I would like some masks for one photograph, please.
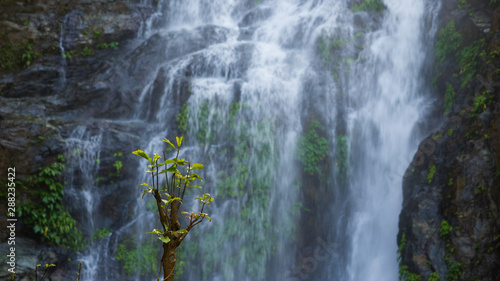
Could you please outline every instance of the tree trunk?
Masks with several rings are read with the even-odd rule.
[[[164,254],[163,255],[162,259],[162,263],[164,274],[163,280],[166,281],[173,281],[174,279],[174,271],[176,262],[176,258],[175,254],[176,246],[173,245],[172,241],[168,243],[163,243]]]

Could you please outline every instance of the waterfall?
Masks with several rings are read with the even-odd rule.
[[[348,280],[396,280],[398,276],[396,260],[397,245],[395,240],[402,199],[402,177],[423,135],[416,128],[417,123],[422,120],[429,106],[428,95],[429,89],[421,74],[427,56],[426,36],[423,24],[427,5],[432,5],[423,1],[384,1],[387,7],[382,28],[370,36],[370,46],[365,53],[367,59],[365,63],[357,65],[354,71],[357,82],[351,84],[349,96],[356,104],[348,118],[348,131],[351,138],[352,164],[350,190],[353,203],[353,211],[348,226],[351,248],[351,255],[347,270]]]
[[[183,135],[185,139],[180,157],[205,165],[203,191],[213,194],[216,201],[206,210],[214,220],[195,227],[181,247],[177,273],[184,280],[398,280],[396,233],[402,198],[401,184],[403,174],[424,133],[418,129],[418,123],[424,121],[430,101],[428,83],[424,74],[439,3],[421,0],[349,1],[305,0],[172,0],[159,2],[153,17],[144,24],[137,49],[129,54],[131,69],[143,69],[140,89],[133,93],[135,101],[129,122],[145,128],[137,147],[151,154],[165,149],[162,139]],[[127,202],[133,216],[113,228],[104,239],[93,242],[81,256],[85,263],[85,280],[148,280],[158,275],[159,243],[148,231],[159,226],[148,196]],[[83,154],[69,174],[81,173],[96,178],[99,167],[99,146],[103,133],[86,133],[85,128],[78,128],[68,143],[68,151],[79,149]],[[83,219],[90,236],[98,229],[94,220],[101,219],[95,208],[100,192],[91,179],[80,190],[74,187],[75,196],[88,198]],[[192,200],[199,190],[187,193],[183,207],[187,211],[197,211],[198,206]],[[150,180],[143,175],[145,165],[136,168],[135,191],[140,198],[139,184]],[[148,68],[136,62],[136,55],[149,61]],[[127,263],[125,253],[137,262],[132,266]]]

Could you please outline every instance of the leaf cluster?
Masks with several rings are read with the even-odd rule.
[[[445,220],[444,219],[441,223],[441,226],[439,231],[440,235],[440,237],[444,239],[448,239],[449,237],[449,233],[452,231],[453,227]]]
[[[457,54],[458,58],[458,66],[460,70],[459,73],[461,80],[461,88],[464,88],[472,78],[474,78],[478,64],[478,60],[480,55],[486,44],[483,38],[482,40],[477,40],[473,42],[469,45],[465,47]]]
[[[454,54],[461,44],[463,40],[463,36],[458,32],[456,31],[454,22],[452,19],[445,27],[440,30],[438,38],[439,38],[435,45],[435,56],[437,60],[437,64],[442,63],[450,54]]]
[[[64,190],[64,186],[62,182],[62,173],[65,169],[64,158],[61,154],[58,161],[43,169],[37,174],[28,178],[24,186],[30,194],[30,198],[18,204],[18,216],[24,218],[25,224],[33,230],[35,234],[40,234],[42,242],[43,241],[63,247],[78,250],[83,247],[83,237],[80,231],[76,227],[76,222],[71,216],[64,206],[63,200]]]
[[[202,164],[192,164],[183,158],[179,158],[179,154],[182,143],[183,137],[176,137],[177,146],[165,138],[163,141],[172,147],[176,152],[176,157],[168,160],[163,152],[163,157],[155,153],[152,158],[142,150],[137,150],[132,153],[149,161],[148,170],[145,171],[151,174],[152,180],[152,185],[145,183],[141,184],[147,187],[143,192],[143,199],[146,193],[152,194],[155,198],[163,229],[153,229],[150,233],[157,234],[159,239],[164,243],[175,242],[176,247],[180,244],[192,227],[200,223],[206,218],[211,219],[207,214],[203,212],[205,206],[210,204],[214,199],[207,193],[201,196],[196,197],[195,200],[199,200],[201,207],[201,212],[182,212],[182,214],[188,215],[189,223],[186,228],[181,229],[178,217],[178,212],[183,200],[187,188],[192,187],[203,188],[197,185],[192,185],[193,181],[198,180],[202,181],[202,177],[192,171],[205,168]],[[165,181],[160,183],[159,175],[165,174]],[[185,173],[182,173],[179,168],[187,165]],[[160,159],[166,159],[162,163]]]
[[[322,131],[324,129],[317,120],[312,120],[309,125],[309,129],[307,133],[299,138],[295,155],[295,158],[300,161],[303,165],[305,171],[311,175],[321,172],[319,166],[321,162],[328,154],[328,149],[329,145],[328,141],[324,138],[319,136],[318,132]]]

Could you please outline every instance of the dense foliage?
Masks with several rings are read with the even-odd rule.
[[[319,164],[325,159],[328,154],[328,150],[329,144],[327,140],[319,135],[319,133],[325,130],[317,120],[310,121],[308,132],[298,139],[297,149],[296,153],[295,158],[301,162],[303,166],[305,171],[311,175],[319,174],[320,170]]]
[[[24,185],[24,187],[31,197],[18,204],[18,216],[23,218],[26,225],[34,231],[34,233],[40,235],[42,241],[77,250],[83,248],[83,237],[76,226],[76,222],[71,216],[65,208],[63,203],[64,187],[62,180],[62,174],[65,169],[64,158],[61,154],[58,161],[45,168],[40,170],[38,174],[28,178]]]

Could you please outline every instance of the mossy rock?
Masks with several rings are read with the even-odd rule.
[[[0,71],[4,72],[8,71],[17,70],[30,65],[39,55],[36,49],[36,41],[40,34],[37,30],[27,26],[22,26],[16,23],[8,21],[0,22],[0,29],[2,32],[0,35]]]

